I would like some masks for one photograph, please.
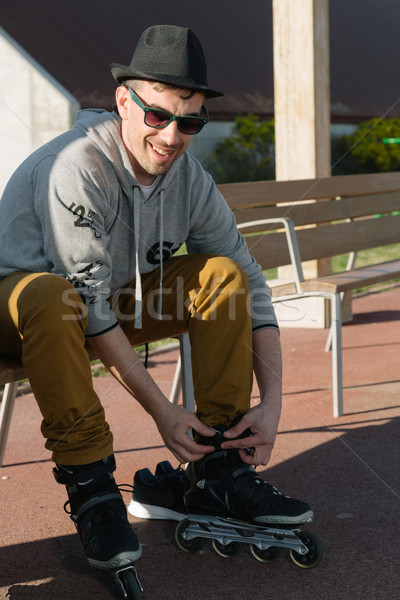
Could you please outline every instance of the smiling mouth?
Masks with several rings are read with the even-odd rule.
[[[164,148],[154,146],[150,141],[149,143],[150,145],[155,152],[161,156],[165,157],[169,156],[175,152],[174,150],[171,150]]]

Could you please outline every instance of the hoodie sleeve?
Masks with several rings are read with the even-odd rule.
[[[195,202],[191,217],[191,229],[187,243],[188,252],[206,252],[219,254],[233,259],[241,266],[248,275],[251,300],[252,320],[253,330],[271,326],[278,328],[278,324],[271,300],[270,290],[260,266],[250,254],[246,243],[242,235],[237,229],[236,223],[233,213],[220,193],[211,177],[204,172],[205,181],[201,187],[198,180],[192,188],[202,192]]]
[[[109,237],[107,232],[116,215],[116,207],[111,208],[109,189],[110,185],[104,172],[105,168],[99,160],[91,160],[91,169],[76,162],[69,155],[44,158],[32,174],[32,180],[35,210],[41,224],[44,240],[44,253],[50,265],[51,272],[61,275],[71,282],[84,301],[87,309],[88,317],[86,336],[91,337],[104,333],[118,324],[117,318],[112,311],[107,300],[110,295],[111,259],[108,249]]]

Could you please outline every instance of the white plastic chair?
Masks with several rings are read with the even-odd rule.
[[[326,292],[317,290],[313,291],[302,291],[302,284],[304,279],[299,248],[293,220],[287,217],[284,218],[264,219],[243,223],[237,226],[240,231],[251,227],[280,223],[284,226],[290,257],[296,290],[295,294],[276,295],[272,295],[272,303],[292,301],[299,298],[314,297],[318,297],[327,298],[331,304],[331,324],[329,338],[329,347],[327,342],[325,350],[328,351],[331,347],[332,355],[332,390],[333,412],[334,418],[343,415],[343,377],[342,364],[341,299],[340,294]]]

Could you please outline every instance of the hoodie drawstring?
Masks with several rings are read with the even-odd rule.
[[[134,189],[134,228],[135,250],[135,273],[136,277],[135,292],[135,318],[134,325],[135,329],[142,329],[142,289],[139,262],[140,225],[140,189],[135,186]]]
[[[160,275],[159,294],[157,312],[157,316],[159,320],[162,320],[162,295],[163,273],[163,260],[164,226],[164,189],[160,189],[160,234],[159,238],[160,248]]]
[[[135,329],[142,329],[142,291],[139,256],[140,234],[140,210],[141,206],[140,195],[140,188],[134,185],[134,228],[135,250],[135,275],[136,279],[135,288],[135,316],[134,325]],[[164,188],[159,191],[160,197],[160,217],[159,240],[160,272],[159,294],[157,310],[157,318],[162,321],[162,296],[163,274],[163,254],[164,232]]]

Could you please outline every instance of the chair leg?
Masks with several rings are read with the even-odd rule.
[[[0,467],[3,467],[3,459],[5,451],[10,423],[16,395],[17,392],[18,382],[12,382],[5,385],[0,411]]]
[[[343,381],[342,358],[342,327],[341,304],[341,298],[339,294],[334,294],[332,297],[332,320],[331,324],[332,338],[332,377],[333,399],[333,412],[335,418],[343,415]]]
[[[332,326],[329,331],[325,347],[325,352],[330,352],[332,349]]]
[[[180,392],[182,389],[183,402],[183,406],[192,412],[195,412],[195,406],[193,382],[192,376],[191,357],[190,342],[188,334],[186,333],[179,336],[180,348],[180,355],[177,362],[173,383],[169,399],[172,403],[177,404]]]
[[[332,390],[333,412],[334,417],[338,417],[343,415],[343,380],[342,357],[342,322],[341,299],[339,294],[324,292],[310,291],[295,295],[281,296],[279,298],[273,298],[273,302],[280,302],[289,301],[304,297],[324,297],[329,299],[331,303],[331,320],[330,337],[332,341]]]
[[[325,347],[325,352],[328,352],[332,350],[332,340],[333,330],[334,329],[330,328],[327,339]],[[340,293],[340,297],[341,307],[343,306],[344,293]],[[341,310],[341,315],[342,313],[342,308]]]
[[[182,368],[182,384],[183,406],[191,412],[195,413],[195,405],[193,381],[192,374],[190,341],[188,333],[185,333],[180,336],[180,352]]]
[[[357,257],[357,252],[350,252],[349,254],[345,271],[349,271],[353,269],[355,265]],[[325,350],[327,352],[331,351],[332,345],[332,328],[329,332],[326,343]],[[345,299],[345,292],[340,293],[341,304],[343,307],[344,299]],[[354,219],[348,219],[348,221],[352,221]],[[346,293],[347,294],[351,294],[351,291]]]
[[[179,398],[182,387],[181,366],[181,355],[179,355],[176,366],[174,378],[169,399],[171,403],[176,404],[178,403]]]

